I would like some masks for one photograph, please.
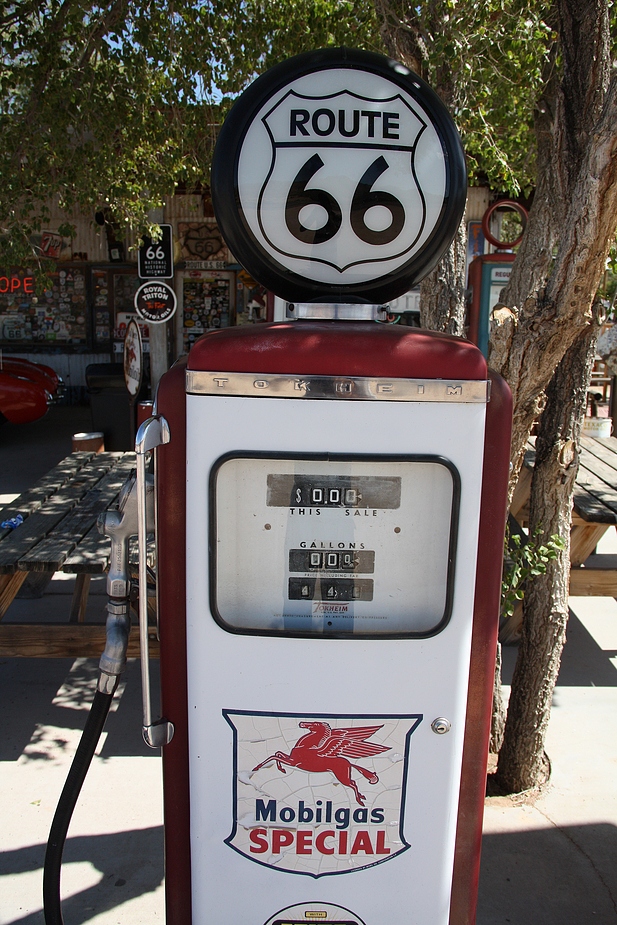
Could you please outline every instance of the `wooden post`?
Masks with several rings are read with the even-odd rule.
[[[149,328],[150,362],[150,372],[151,394],[154,397],[157,385],[163,374],[167,371],[168,367],[167,334],[168,321],[163,323],[151,324]]]
[[[167,332],[168,323],[150,324],[149,329],[150,363],[150,374],[151,396],[154,397],[159,380],[168,368],[168,355]],[[164,224],[164,208],[157,208],[149,211],[149,220],[154,223]]]

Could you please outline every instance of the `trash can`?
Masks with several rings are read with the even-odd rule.
[[[133,449],[131,438],[131,408],[130,397],[125,385],[123,365],[119,363],[90,364],[86,369],[86,381],[90,404],[93,431],[100,431],[104,433],[105,449],[111,451],[127,451]],[[145,388],[141,391],[146,392]]]
[[[104,451],[105,448],[103,432],[100,431],[96,432],[81,432],[72,435],[72,452],[83,451],[93,451],[97,454]]]

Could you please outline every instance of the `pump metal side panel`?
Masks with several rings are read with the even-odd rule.
[[[193,922],[202,925],[264,925],[299,903],[333,921],[355,921],[369,925],[446,925],[448,920],[471,639],[486,408],[485,403],[330,401],[187,395],[187,633]]]

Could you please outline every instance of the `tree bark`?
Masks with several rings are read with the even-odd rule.
[[[575,473],[578,445],[578,432],[572,422],[584,413],[587,384],[595,348],[594,324],[585,329],[607,251],[597,252],[610,243],[617,221],[614,199],[603,197],[616,178],[608,179],[614,154],[602,150],[614,145],[616,132],[615,85],[609,83],[610,67],[608,8],[604,0],[555,0],[553,14],[559,34],[563,66],[559,83],[553,71],[537,108],[535,122],[538,151],[538,187],[527,231],[502,300],[512,308],[497,308],[492,359],[514,388],[515,406],[512,491],[521,465],[529,429],[543,401],[543,381],[553,362],[557,331],[564,336],[559,352],[572,344],[556,371],[548,393],[537,444],[538,454],[532,489],[530,530],[542,524],[544,537],[556,533],[566,540],[568,548],[529,586],[524,604],[524,625],[496,778],[497,786],[508,793],[538,787],[549,770],[543,746],[564,642],[568,611],[570,509]],[[497,737],[503,716],[496,696],[493,721]],[[550,274],[554,245],[560,245]],[[534,353],[530,337],[542,353]],[[549,279],[541,290],[543,275]],[[597,224],[608,217],[608,225]]]
[[[465,271],[467,240],[466,226],[463,219],[450,247],[435,269],[421,283],[420,313],[422,327],[432,330],[457,336],[462,336],[464,331],[465,307]]]
[[[411,4],[405,0],[374,0],[375,10],[380,23],[380,32],[384,47],[389,55],[395,60],[401,62],[422,77],[426,78],[426,67],[429,55],[429,50],[427,46],[426,36],[423,32],[419,18]]]
[[[581,424],[585,413],[587,388],[595,354],[598,324],[592,321],[582,332],[562,360],[547,390],[547,398],[536,442],[536,456],[530,500],[530,534],[540,530],[538,539],[544,544],[556,533],[564,539],[565,547],[554,561],[549,562],[546,573],[535,577],[529,584],[523,604],[523,625],[504,734],[496,775],[496,783],[503,792],[520,792],[536,788],[546,781],[549,767],[544,748],[553,692],[560,664],[567,626],[570,559],[570,531],[573,488],[578,467]]]
[[[489,744],[489,752],[492,754],[499,754],[503,741],[507,712],[502,689],[502,660],[501,643],[498,643],[493,684],[493,702],[491,718],[491,726]]]
[[[610,63],[608,7],[606,0],[555,0],[553,14],[559,34],[563,66],[559,82],[552,72],[537,108],[535,125],[538,151],[538,186],[525,237],[517,255],[509,285],[503,292],[503,305],[497,307],[493,317],[489,362],[509,382],[514,400],[512,491],[518,476],[528,435],[543,401],[543,394],[560,360],[591,319],[591,305],[604,270],[604,262],[617,225],[617,77],[610,78]]]

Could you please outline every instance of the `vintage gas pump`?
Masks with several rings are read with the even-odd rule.
[[[498,250],[494,253],[478,255],[474,258],[469,267],[468,290],[468,338],[479,347],[484,356],[488,356],[490,319],[492,311],[499,299],[501,291],[508,283],[516,255],[510,249],[520,244],[526,225],[528,212],[524,206],[514,200],[498,200],[487,209],[482,220],[482,231],[487,241]],[[500,239],[491,228],[491,220],[500,210],[509,210],[517,213],[522,225],[522,232],[510,241]]]
[[[211,182],[217,220],[230,248],[252,277],[287,302],[287,321],[209,332],[161,379],[153,415],[136,435],[141,581],[145,581],[146,454],[155,451],[158,595],[163,719],[153,722],[149,703],[148,650],[143,645],[144,737],[163,752],[167,925],[408,925],[462,925],[474,922],[504,534],[510,427],[510,394],[503,380],[488,371],[482,353],[468,341],[382,322],[381,305],[403,294],[436,265],[460,224],[466,193],[465,159],[451,118],[430,87],[401,64],[373,54],[332,48],[298,56],[262,75],[237,101],[219,135]],[[142,638],[146,638],[146,591],[140,595]]]
[[[380,323],[380,305],[406,291],[438,262],[461,218],[466,194],[465,163],[456,131],[442,103],[420,79],[395,61],[357,51],[329,50],[302,55],[268,71],[239,98],[220,133],[211,180],[218,222],[233,253],[257,280],[287,301],[287,316],[300,320],[207,333],[160,382],[155,417],[140,430],[141,447],[156,448],[159,612],[161,646],[168,925],[268,925],[316,921],[368,925],[460,925],[474,921],[508,474],[510,397],[503,380],[489,373],[480,350],[464,340]]]
[[[501,291],[507,284],[515,257],[515,253],[498,252],[477,256],[471,263],[469,269],[469,311],[468,315],[469,325],[468,337],[481,351],[486,357],[488,354],[490,317],[493,309],[498,301]]]

